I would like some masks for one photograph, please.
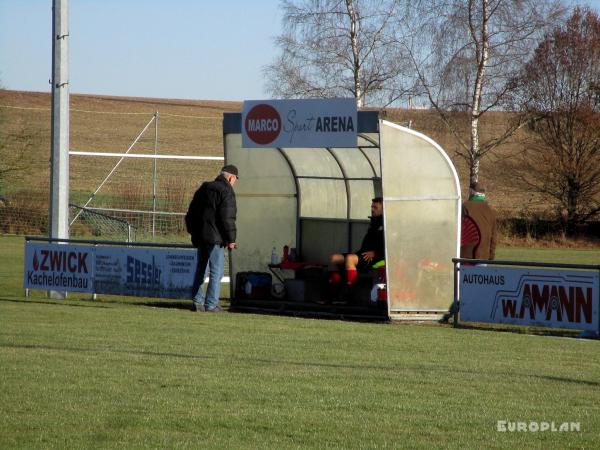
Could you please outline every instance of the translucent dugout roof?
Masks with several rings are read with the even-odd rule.
[[[416,132],[379,119],[377,112],[358,112],[358,146],[349,148],[241,148],[241,113],[225,113],[223,123],[226,162],[238,166],[240,178],[235,187],[238,206],[238,249],[233,253],[230,270],[231,280],[240,271],[267,271],[273,247],[279,255],[284,244],[295,248],[301,259],[308,262],[326,264],[330,254],[357,251],[368,227],[371,199],[376,196],[384,196],[384,211],[388,289],[388,304],[391,316],[407,312],[446,312],[453,298],[452,267],[451,258],[458,255],[458,228],[460,209],[460,191],[455,169],[444,151],[432,140]]]

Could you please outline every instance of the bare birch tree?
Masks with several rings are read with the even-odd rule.
[[[392,104],[406,94],[410,87],[408,60],[398,50],[396,25],[403,15],[403,0],[283,0],[280,5],[283,10],[283,34],[275,39],[281,52],[274,62],[265,69],[268,91],[276,97],[294,98],[356,97],[357,106],[386,106]]]
[[[543,32],[561,16],[563,10],[559,2],[551,0],[432,0],[416,4],[411,25],[421,32],[413,34],[413,40],[404,42],[410,54],[422,88],[421,93],[437,112],[457,141],[456,154],[468,163],[470,183],[478,180],[481,159],[507,140],[527,122],[527,116],[516,113],[506,129],[486,133],[488,140],[482,140],[482,118],[487,112],[495,110],[512,110],[510,93],[516,88],[515,77],[532,53]]]

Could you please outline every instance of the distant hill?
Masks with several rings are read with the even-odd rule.
[[[139,98],[71,94],[70,146],[72,150],[125,152],[158,111],[158,153],[165,154],[223,156],[221,115],[228,111],[241,111],[241,102]],[[47,198],[49,174],[51,95],[46,93],[0,90],[0,123],[2,133],[28,136],[35,143],[31,147],[34,171],[11,180],[6,192],[30,193],[42,199]],[[503,218],[522,215],[529,211],[545,210],[545,204],[522,193],[507,173],[499,169],[501,161],[520,149],[523,143],[518,136],[495,155],[482,161],[480,177],[488,186],[489,200],[500,212]],[[214,177],[220,163],[210,162],[195,163],[158,161],[158,170],[161,193],[168,191],[177,198],[174,204],[181,209],[199,182]],[[445,149],[457,167],[464,195],[468,179],[465,162],[455,156],[456,143],[433,111],[420,109],[410,110],[391,109],[386,112],[386,119],[400,123],[410,123],[411,127],[433,138]],[[153,168],[151,160],[129,160],[124,162],[96,200],[121,195],[127,195],[129,203],[141,204],[151,181]],[[81,203],[97,188],[116,162],[109,158],[71,157],[71,182],[72,200]],[[490,113],[482,122],[484,133],[499,133],[509,118],[509,113]],[[153,122],[132,151],[136,153],[153,153],[155,126]],[[176,206],[164,204],[165,209]],[[137,180],[132,187],[131,180]]]

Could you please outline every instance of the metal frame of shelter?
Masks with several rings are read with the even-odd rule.
[[[439,145],[422,134],[381,119],[376,111],[360,111],[358,115],[358,146],[350,148],[242,148],[241,113],[225,113],[223,123],[225,158],[227,164],[235,164],[241,173],[236,188],[238,203],[238,249],[232,253],[230,270],[231,282],[235,283],[236,273],[247,271],[267,271],[273,247],[279,251],[285,245],[295,248],[301,260],[326,264],[330,254],[357,251],[368,227],[371,198],[382,195],[384,202],[384,229],[386,245],[387,317],[394,319],[437,319],[448,310],[453,300],[453,271],[452,258],[459,255],[461,195],[457,173],[450,159]],[[236,302],[235,289],[232,285],[232,300]]]

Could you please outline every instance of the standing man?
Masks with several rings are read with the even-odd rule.
[[[466,221],[471,220],[477,227],[479,234],[479,238],[478,242],[466,243],[461,243],[461,258],[482,259],[494,259],[497,240],[497,234],[496,213],[489,205],[486,200],[486,192],[485,188],[482,184],[477,182],[470,186],[470,195],[468,200],[463,205],[463,227],[466,219]]]
[[[232,249],[236,248],[236,215],[237,211],[235,194],[233,187],[238,178],[238,168],[233,165],[225,165],[218,176],[213,182],[204,182],[196,192],[190,204],[185,218],[187,230],[191,235],[192,244],[198,249],[197,264],[193,288],[194,295],[192,311],[200,311],[217,312],[221,310],[219,303],[220,285],[224,270],[224,248]],[[202,285],[208,273],[209,280],[205,293]]]
[[[494,260],[497,238],[496,212],[489,206],[486,200],[486,189],[481,183],[477,182],[470,185],[469,194],[469,199],[464,203],[462,209],[460,258]],[[457,303],[452,303],[447,313],[440,319],[439,323],[448,323],[450,318],[458,312]],[[461,263],[464,265],[471,265],[468,263]]]

